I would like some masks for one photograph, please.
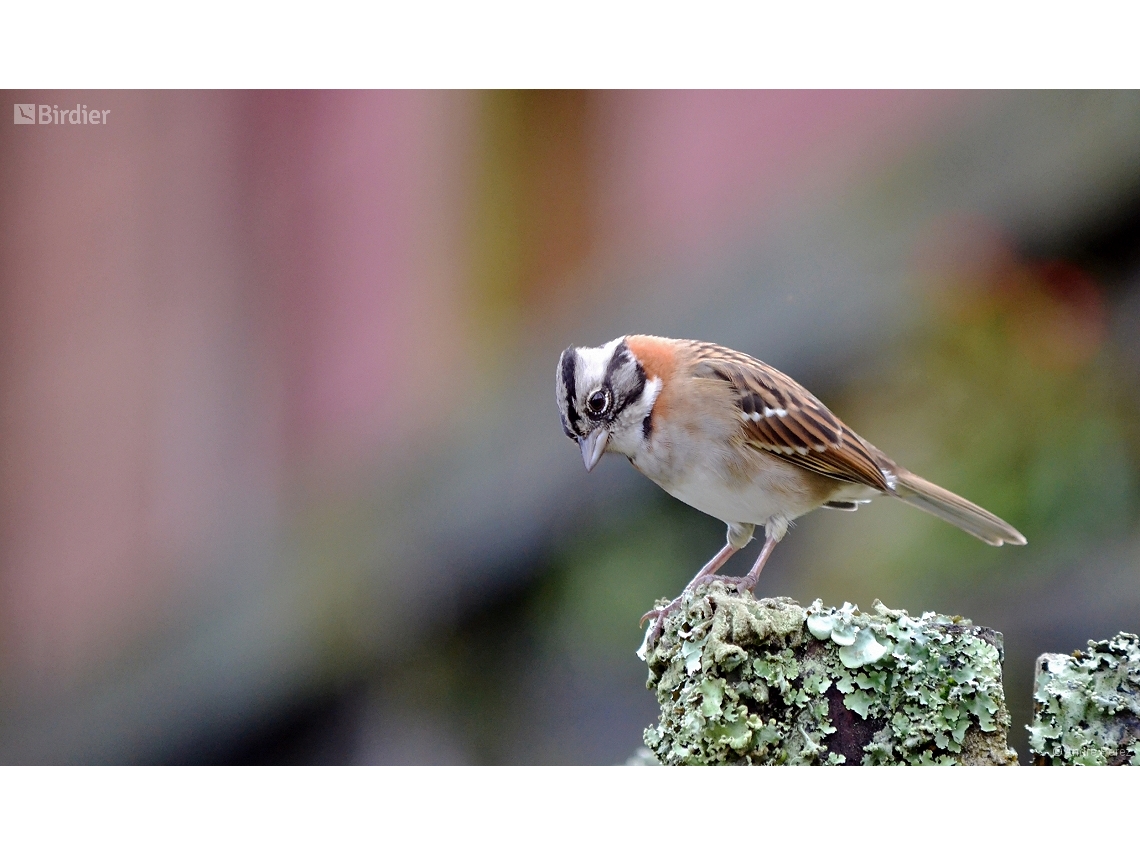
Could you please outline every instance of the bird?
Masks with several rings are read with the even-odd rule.
[[[764,544],[748,575],[734,580],[738,592],[753,592],[765,563],[794,520],[820,507],[851,511],[879,496],[891,496],[933,515],[994,546],[1028,543],[1020,532],[990,512],[900,466],[840,421],[820,400],[792,378],[750,355],[713,343],[645,335],[624,335],[597,347],[567,347],[560,356],[556,379],[557,400],[563,432],[579,445],[586,471],[593,471],[605,452],[624,455],[637,470],[674,497],[727,524],[726,544],[695,575],[679,596],[663,607],[649,610],[640,621],[654,620],[649,636],[660,638],[666,616],[677,608],[685,595],[711,580],[730,558],[750,542],[757,527],[763,528]]]

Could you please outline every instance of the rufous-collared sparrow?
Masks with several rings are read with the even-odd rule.
[[[755,526],[764,526],[765,543],[751,571],[736,583],[739,591],[752,591],[769,556],[794,519],[820,507],[851,510],[879,495],[889,495],[943,519],[991,545],[1027,543],[1015,528],[982,508],[907,471],[847,427],[798,382],[751,356],[711,343],[629,334],[595,348],[569,347],[561,355],[557,376],[557,398],[564,432],[579,444],[586,468],[592,471],[605,451],[624,454],[637,469],[676,498],[727,523],[727,543],[685,587],[687,592],[704,583],[752,539]],[[651,610],[641,620],[655,619],[650,637],[659,636],[665,616],[680,604],[680,596],[663,608]]]

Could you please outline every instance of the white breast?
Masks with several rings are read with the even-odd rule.
[[[818,496],[811,493],[802,469],[758,450],[745,451],[748,460],[728,460],[708,453],[706,448],[699,448],[689,441],[657,445],[652,454],[643,454],[632,460],[635,466],[672,496],[701,511],[727,523],[747,523],[763,525],[777,515],[789,521],[818,507],[820,503]],[[741,471],[749,471],[750,477],[740,478]]]

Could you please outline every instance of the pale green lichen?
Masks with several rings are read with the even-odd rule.
[[[969,621],[927,613],[917,619],[876,602],[872,613],[863,613],[849,603],[835,610],[816,601],[807,610],[789,598],[757,600],[731,592],[719,580],[684,599],[680,608],[666,619],[663,635],[651,649],[645,644],[639,654],[650,668],[648,687],[655,689],[661,708],[660,722],[645,731],[645,742],[662,764],[1011,764],[1017,756],[1005,743],[1009,722],[1001,684],[1001,635],[972,625]]]
[[[1040,765],[1140,765],[1140,638],[1133,634],[1120,633],[1110,640],[1089,643],[1087,651],[1075,651],[1070,657],[1063,654],[1045,654],[1038,658],[1034,697],[1034,717],[1029,729],[1029,741],[1034,763]]]

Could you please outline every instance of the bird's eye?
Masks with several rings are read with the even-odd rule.
[[[600,389],[590,395],[586,402],[587,409],[592,416],[601,416],[608,409],[610,399],[608,390]]]

